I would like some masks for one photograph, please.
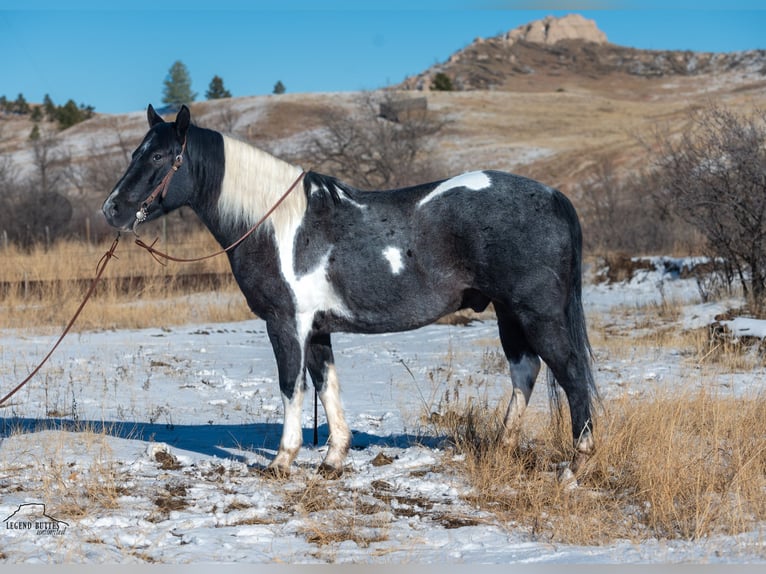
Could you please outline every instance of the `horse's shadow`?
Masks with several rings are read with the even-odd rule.
[[[62,418],[44,418],[0,417],[0,440],[18,434],[31,434],[51,430],[71,432],[92,432],[122,439],[166,444],[176,449],[198,453],[205,456],[236,460],[252,465],[253,461],[238,453],[250,451],[269,460],[275,455],[281,437],[282,425],[277,423],[227,424],[204,424],[182,425],[142,422],[77,420]],[[395,448],[406,448],[417,444],[432,447],[437,445],[444,437],[422,436],[405,433],[382,436],[352,430],[352,450],[360,450],[372,446]],[[327,443],[329,432],[328,424],[317,427],[317,439],[315,447],[313,428],[303,428],[303,448],[318,449]]]

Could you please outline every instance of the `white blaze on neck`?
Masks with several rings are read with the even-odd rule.
[[[404,267],[400,250],[394,247],[390,246],[383,251],[383,255],[385,259],[387,259],[391,267],[391,270],[394,275],[398,275]]]
[[[475,191],[479,191],[487,188],[491,185],[491,181],[488,175],[482,171],[475,171],[459,175],[443,182],[417,203],[419,208],[420,207],[444,193],[450,190],[460,187]]]

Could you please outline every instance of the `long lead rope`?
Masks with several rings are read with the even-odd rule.
[[[94,293],[99,282],[110,260],[116,257],[115,253],[120,237],[118,233],[111,246],[98,262],[96,274],[83,300],[76,311],[74,315],[66,326],[58,339],[44,358],[26,378],[0,400],[0,407],[4,404],[34,377],[48,360],[71,329],[77,319],[88,301]]]

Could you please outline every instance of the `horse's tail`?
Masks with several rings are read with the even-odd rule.
[[[572,253],[570,272],[570,280],[565,311],[571,348],[580,356],[584,357],[584,380],[580,383],[587,386],[592,407],[599,397],[592,370],[593,352],[588,336],[584,310],[582,303],[582,266],[583,248],[582,231],[577,213],[574,207],[567,197],[559,192],[554,192],[554,200],[559,214],[566,223],[570,234]],[[559,387],[552,373],[549,368],[548,373],[548,381],[549,395],[554,412],[562,421]]]

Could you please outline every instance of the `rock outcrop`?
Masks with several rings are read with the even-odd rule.
[[[590,43],[603,44],[607,42],[606,34],[598,28],[594,20],[587,19],[578,14],[570,14],[559,18],[549,16],[541,20],[537,20],[510,31],[504,36],[507,42],[512,43],[519,40],[536,43],[551,45],[563,40],[578,40]]]

